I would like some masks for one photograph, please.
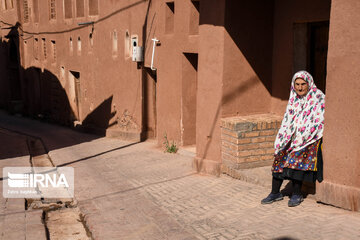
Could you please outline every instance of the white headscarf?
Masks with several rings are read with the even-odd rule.
[[[274,144],[276,154],[287,146],[290,140],[291,142],[288,152],[298,151],[315,142],[323,136],[325,103],[325,96],[323,92],[317,88],[311,75],[305,71],[300,71],[295,73],[292,79],[290,95],[289,100],[283,120]],[[297,78],[300,78],[304,80],[308,83],[308,92],[305,96],[301,97],[297,95],[294,85]]]

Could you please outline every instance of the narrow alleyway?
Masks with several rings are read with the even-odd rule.
[[[234,179],[224,175],[220,177],[197,175],[191,168],[192,157],[185,154],[166,154],[152,142],[133,143],[107,138],[102,138],[80,133],[58,126],[18,117],[12,117],[0,111],[0,154],[1,158],[0,166],[29,166],[29,155],[25,136],[35,136],[42,139],[55,166],[70,166],[75,168],[75,197],[85,226],[93,239],[218,239],[360,239],[360,213],[345,210],[317,203],[312,199],[306,199],[299,207],[287,208],[287,199],[270,205],[261,206],[260,201],[269,192],[268,188]],[[1,239],[46,239],[46,232],[43,223],[41,211],[25,210],[23,199],[5,199],[1,196],[0,207],[0,225]]]

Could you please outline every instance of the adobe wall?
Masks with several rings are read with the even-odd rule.
[[[76,115],[79,110],[78,119],[84,124],[103,129],[114,123],[114,128],[118,128],[139,133],[143,130],[144,110],[143,99],[145,88],[144,84],[154,84],[155,79],[151,79],[150,68],[152,52],[152,38],[157,37],[161,42],[156,48],[154,66],[157,70],[156,83],[151,91],[156,91],[156,109],[146,109],[157,113],[147,121],[156,124],[157,138],[160,146],[163,142],[163,134],[167,133],[169,140],[175,140],[179,146],[184,140],[183,131],[185,124],[188,128],[187,132],[194,133],[186,136],[191,144],[195,143],[196,118],[191,116],[192,112],[195,117],[196,107],[191,106],[190,99],[185,99],[188,90],[184,84],[187,72],[184,68],[184,63],[187,64],[184,53],[198,53],[199,13],[191,2],[176,0],[172,23],[172,31],[168,32],[168,20],[166,14],[167,1],[162,0],[144,1],[134,1],[99,1],[98,14],[89,15],[90,9],[86,0],[83,9],[83,16],[79,16],[75,1],[68,9],[62,4],[56,4],[56,19],[49,19],[49,7],[46,3],[36,11],[32,1],[28,3],[31,10],[28,23],[23,23],[25,34],[29,38],[24,45],[24,59],[23,64],[25,72],[25,97],[29,113],[48,112],[59,108],[52,106],[54,95],[51,91],[51,85],[56,85],[56,91],[62,95],[61,100],[66,107],[57,112]],[[130,37],[138,35],[139,45],[145,48],[145,60],[143,69],[133,62],[126,52],[125,35],[127,31]],[[80,106],[78,110],[75,101],[74,84],[72,84],[71,71],[80,73]],[[78,23],[96,21],[92,31],[92,24],[79,27]],[[44,93],[42,97],[37,97],[32,94],[41,88]],[[117,36],[117,51],[113,46],[115,31]],[[56,46],[56,57],[52,56],[54,41]],[[55,116],[56,120],[63,120],[68,116]],[[184,116],[184,110],[189,112],[188,116]],[[24,13],[24,5],[19,8]],[[77,50],[81,42],[81,50]],[[64,102],[67,95],[69,100]],[[187,108],[182,107],[185,102]]]
[[[257,113],[270,113],[271,93],[272,51],[273,25],[273,2],[265,0],[263,1],[246,1],[226,0],[225,25],[226,31],[224,37],[224,67],[223,82],[222,117],[233,116],[237,115],[240,116],[249,115]]]
[[[357,211],[360,209],[360,152],[359,148],[360,142],[360,127],[359,123],[360,117],[360,107],[359,103],[360,99],[360,84],[358,80],[360,73],[358,65],[360,61],[360,47],[359,43],[360,35],[360,28],[358,24],[354,24],[360,22],[360,17],[357,10],[360,9],[360,2],[356,0],[340,1],[342,0],[332,0],[327,72],[326,99],[326,103],[324,137],[324,182],[317,185],[317,199],[325,203]]]
[[[71,91],[74,86],[71,86],[70,71],[80,72],[80,113],[79,120],[97,128],[106,128],[113,123],[118,122],[115,126],[126,131],[132,131],[140,133],[142,125],[142,72],[125,52],[125,35],[127,30],[129,36],[138,35],[139,45],[142,46],[142,36],[147,6],[147,1],[133,1],[99,1],[98,12],[90,16],[87,1],[84,7],[84,14],[77,14],[75,1],[72,6],[72,17],[65,19],[63,5],[56,1],[56,19],[49,21],[49,13],[48,4],[42,4],[39,10],[39,22],[35,23],[35,14],[32,10],[30,23],[23,23],[24,30],[28,32],[25,36],[32,36],[24,47],[26,55],[25,68],[41,68],[40,78],[47,78],[43,73],[47,70],[70,99],[68,104],[74,109],[74,104]],[[81,27],[77,23],[95,21],[93,33],[91,24]],[[34,55],[35,39],[38,38],[38,47],[37,60]],[[51,41],[55,41],[56,47],[56,59],[52,53],[52,45]],[[45,59],[43,48],[43,38],[46,42],[47,55]],[[81,50],[78,48],[81,40]],[[72,48],[70,42],[72,38]]]
[[[194,7],[190,1],[174,0],[174,13],[171,13],[165,0],[153,1],[153,6],[148,18],[149,22],[153,22],[152,27],[150,23],[148,27],[151,38],[155,37],[160,40],[160,45],[156,47],[154,62],[154,66],[157,70],[157,85],[156,98],[157,104],[156,108],[157,114],[157,136],[158,144],[163,145],[165,132],[169,140],[173,140],[180,146],[184,141],[183,130],[188,121],[195,121],[195,118],[187,119],[184,115],[184,104],[186,104],[188,93],[183,82],[187,78],[184,68],[187,61],[184,53],[193,53],[198,54],[198,42],[199,34],[190,27],[197,28],[199,19],[191,19],[194,12]],[[152,51],[152,42],[149,42],[148,49],[146,53],[146,57],[145,66],[150,66]],[[194,122],[192,128],[187,130],[195,132]],[[194,138],[192,144],[196,143]],[[193,102],[192,106],[197,106]],[[202,6],[202,1],[199,5]]]
[[[273,56],[272,60],[273,64],[272,73],[272,93],[271,112],[278,114],[283,115],[284,113],[289,96],[291,79],[294,73],[293,66],[293,24],[296,23],[316,21],[322,21],[329,20],[330,8],[330,0],[321,0],[317,1],[307,0],[296,0],[292,1],[282,0],[275,0],[274,10],[273,49]]]
[[[199,55],[199,70],[197,114],[197,154],[194,162],[197,170],[218,175],[220,171],[221,159],[221,139],[220,118],[230,116],[240,116],[270,112],[271,95],[272,47],[272,33],[273,3],[269,1],[250,3],[229,0],[227,1],[204,1],[201,10]],[[254,19],[251,23],[245,24],[250,18]]]
[[[225,19],[225,1],[207,0],[206,3],[201,5],[201,11],[199,33],[200,31],[199,48],[199,60],[198,83],[197,113],[196,144],[196,157],[194,161],[194,167],[199,171],[215,174],[220,174],[221,144],[220,120],[222,115],[222,92],[224,64],[224,37],[225,31],[224,27]]]

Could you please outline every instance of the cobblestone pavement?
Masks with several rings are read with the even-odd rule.
[[[287,199],[270,205],[261,205],[260,200],[268,194],[269,189],[264,187],[236,180],[224,175],[219,178],[195,174],[191,168],[191,158],[179,155],[166,154],[156,149],[152,149],[152,143],[143,143],[115,151],[106,153],[100,158],[93,159],[89,162],[78,163],[77,173],[88,170],[85,178],[92,183],[86,185],[80,184],[78,199],[81,208],[87,216],[88,223],[93,226],[93,233],[103,239],[109,237],[122,236],[118,239],[190,239],[194,238],[199,239],[360,239],[360,214],[317,203],[312,199],[306,199],[300,206],[293,208],[287,207]],[[106,221],[116,225],[112,233],[106,232],[107,226]],[[107,146],[113,144],[116,149],[116,140],[109,140]],[[92,174],[99,176],[95,179],[91,178]]]
[[[42,137],[45,143],[49,137],[47,133],[51,130],[51,140],[55,147],[55,141],[65,142],[69,137],[73,143],[69,145],[63,144],[50,150],[49,154],[56,165],[75,167],[75,195],[87,226],[94,239],[238,239],[360,239],[360,213],[345,210],[317,203],[312,199],[306,199],[300,206],[293,208],[287,207],[287,199],[270,205],[261,205],[259,201],[269,193],[269,189],[262,186],[236,180],[224,175],[220,177],[197,175],[191,168],[192,157],[179,154],[165,154],[151,142],[137,143],[130,143],[108,138],[88,138],[71,130],[60,129],[61,134],[57,135],[56,126],[31,124],[23,120],[0,123],[0,127],[15,128],[21,123],[22,131]],[[4,218],[8,218],[7,214],[2,214],[0,220],[3,227],[5,223]],[[26,128],[26,124],[32,127]],[[14,157],[10,161],[15,162]]]
[[[33,210],[25,211],[25,203],[24,199],[6,199],[2,197],[3,185],[1,180],[0,185],[1,198],[0,196],[0,240],[19,239],[32,239],[37,240],[46,239],[45,229],[42,220],[42,210]],[[29,166],[29,162],[30,158],[27,146],[26,137],[20,134],[15,133],[0,129],[0,175],[2,180],[3,175],[2,168],[5,167],[18,167]]]

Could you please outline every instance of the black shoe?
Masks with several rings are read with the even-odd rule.
[[[276,201],[278,201],[283,200],[283,196],[280,192],[275,194],[273,193],[271,193],[265,198],[261,201],[261,204],[270,204]]]
[[[300,205],[300,204],[303,200],[303,199],[302,195],[292,195],[288,203],[289,208],[290,207],[294,207]]]

